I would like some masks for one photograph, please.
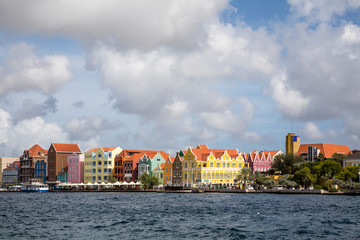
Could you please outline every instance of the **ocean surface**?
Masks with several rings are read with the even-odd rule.
[[[74,193],[0,193],[0,239],[360,239],[360,197],[342,196],[300,195],[253,194],[235,194],[213,193],[192,194],[176,193]]]

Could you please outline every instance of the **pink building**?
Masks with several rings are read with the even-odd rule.
[[[281,153],[281,151],[277,150],[275,151],[261,151],[263,152],[253,151],[252,153],[248,154],[244,154],[244,156],[245,162],[247,167],[251,168],[251,169],[253,173],[257,172],[264,173],[271,168],[271,164],[273,163],[274,159],[275,156]]]
[[[68,182],[71,183],[83,183],[84,181],[84,155],[82,154],[78,154],[74,153],[70,155],[69,155],[67,160],[68,164]]]

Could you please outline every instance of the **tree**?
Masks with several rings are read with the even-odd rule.
[[[271,188],[273,188],[278,186],[278,182],[277,181],[268,179],[269,180],[265,180],[264,183],[265,186]]]
[[[316,183],[317,179],[315,175],[311,174],[311,170],[307,167],[305,167],[299,170],[294,173],[294,178],[293,176],[294,181],[300,185],[303,185],[305,189],[307,185],[308,186],[315,184],[313,183]]]
[[[278,180],[279,184],[280,185],[281,185],[287,188],[294,187],[296,187],[298,184],[290,179],[294,178],[288,175]]]
[[[117,178],[113,176],[111,176],[108,178],[108,182],[113,183],[117,182]]]
[[[272,165],[272,167],[275,171],[279,171],[283,174],[292,174],[296,169],[295,167],[299,166],[300,163],[304,162],[304,160],[303,158],[299,156],[295,156],[294,154],[280,154],[276,156]]]
[[[144,173],[140,176],[139,181],[143,184],[144,188],[149,189],[153,188],[155,186],[159,185],[159,181],[157,177],[153,176],[151,177],[148,173]]]
[[[237,176],[237,180],[240,181],[242,181],[243,185],[243,188],[247,188],[247,181],[251,179],[252,177],[251,169],[247,167],[245,167],[241,169],[241,173]]]
[[[342,166],[343,161],[347,156],[347,155],[339,153],[335,153],[332,155],[332,159],[331,160],[335,161],[341,164]]]
[[[358,176],[359,169],[360,167],[351,166],[347,166],[347,167],[342,168],[341,172],[335,176],[336,178],[341,180],[344,181],[351,181],[358,182],[359,180],[359,174]]]
[[[322,154],[324,153],[319,153],[319,156],[317,157],[320,162],[323,162],[325,159],[324,155]]]
[[[262,184],[263,186],[266,179],[265,175],[262,174],[258,172],[255,172],[254,178],[255,186],[256,190],[259,190],[259,188]]]
[[[342,167],[341,164],[335,161],[331,160],[325,160],[321,165],[321,176],[326,178],[329,179],[333,178],[334,176],[338,174],[342,171]]]

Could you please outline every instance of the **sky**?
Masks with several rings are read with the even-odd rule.
[[[36,143],[48,150],[51,143],[78,143],[83,152],[98,146],[119,146],[124,149],[141,149],[164,150],[173,154],[178,150],[204,143],[211,148],[237,149],[242,152],[258,150],[285,150],[285,136],[292,131],[300,136],[302,143],[322,143],[347,144],[352,149],[360,149],[360,0],[247,0],[237,1],[215,0],[182,0],[134,0],[124,1],[110,0],[14,1],[0,0],[0,156],[19,156]]]

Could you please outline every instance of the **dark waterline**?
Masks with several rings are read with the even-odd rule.
[[[236,194],[178,194],[156,193],[7,193],[1,193],[0,198],[0,239],[146,239],[275,239],[360,239],[360,197],[311,195]]]

